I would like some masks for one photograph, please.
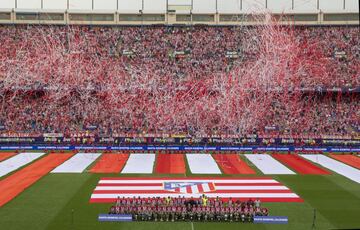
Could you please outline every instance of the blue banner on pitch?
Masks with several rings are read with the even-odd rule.
[[[287,224],[288,222],[288,217],[286,216],[255,216],[254,219],[254,223],[259,223],[276,224]]]
[[[120,214],[99,214],[98,219],[98,221],[103,222],[131,222],[132,220],[132,215]]]

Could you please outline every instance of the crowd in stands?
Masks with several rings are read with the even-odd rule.
[[[87,43],[87,48],[82,47],[81,53],[87,55],[95,55],[103,57],[113,56],[120,57],[120,62],[117,58],[112,64],[123,62],[126,66],[127,71],[150,69],[152,73],[161,76],[172,76],[177,77],[192,74],[201,77],[218,72],[229,71],[235,62],[237,64],[256,57],[256,47],[247,46],[253,38],[249,38],[247,31],[237,27],[80,27],[76,31]],[[303,46],[311,49],[315,47],[321,51],[329,60],[328,66],[330,75],[316,83],[322,86],[335,87],[350,86],[354,87],[360,84],[359,75],[360,67],[360,41],[358,27],[312,27],[296,27],[294,31],[296,38],[305,44],[317,44],[317,46]],[[27,28],[22,26],[9,27],[3,25],[0,29],[0,40],[2,45],[0,49],[2,58],[14,56],[24,40],[33,41],[48,33],[65,42],[67,27],[54,27],[46,29],[43,33],[39,33],[36,27]],[[226,52],[238,52],[240,57],[236,59],[226,58]],[[315,52],[315,50],[304,50],[304,53]],[[314,83],[304,82],[308,86]],[[177,56],[174,52],[180,52]],[[84,65],[86,65],[86,59],[84,59]]]
[[[268,209],[261,206],[261,203],[259,199],[254,200],[250,199],[245,201],[230,198],[226,201],[224,201],[218,197],[214,199],[210,199],[203,195],[200,197],[187,199],[180,196],[176,198],[167,197],[167,198],[152,197],[146,198],[135,197],[131,198],[118,198],[116,202],[110,209],[109,214],[131,214],[134,221],[213,221],[238,222],[252,222],[255,215],[256,216],[268,216]]]
[[[105,81],[106,73],[111,72],[113,68],[120,68],[125,73],[132,75],[144,71],[159,76],[159,81],[171,77],[180,79],[188,74],[202,79],[211,74],[229,72],[235,66],[248,61],[255,57],[256,48],[246,46],[246,42],[251,39],[240,27],[78,27],[76,36],[83,37],[82,41],[86,41],[87,48],[79,51],[84,57],[78,65],[89,65],[88,60],[95,55],[103,64],[99,81]],[[87,125],[96,125],[94,132],[101,135],[119,135],[123,133],[142,133],[148,131],[145,127],[134,127],[126,116],[114,116],[108,113],[106,108],[100,100],[95,102],[97,106],[82,105],[84,113],[93,114],[85,119],[72,111],[80,105],[75,99],[71,101],[64,101],[62,105],[51,110],[52,105],[41,99],[47,95],[43,92],[32,92],[12,94],[3,90],[2,75],[5,71],[0,68],[0,124],[6,128],[2,132],[13,131],[39,133],[50,132],[72,133],[83,131]],[[304,97],[301,104],[295,109],[293,104],[285,105],[278,105],[275,100],[260,125],[254,127],[254,133],[263,133],[265,126],[278,126],[278,133],[295,134],[330,134],[349,135],[358,133],[360,125],[360,101],[358,95],[343,95],[339,98],[327,97],[329,98]],[[316,50],[304,50],[305,53],[314,52],[322,52],[327,58],[326,68],[330,75],[316,81],[302,82],[303,87],[358,87],[360,83],[360,39],[358,27],[295,27],[294,32],[301,43],[317,44]],[[45,32],[39,33],[39,29],[35,26],[27,28],[23,26],[0,26],[0,62],[20,54],[19,50],[26,49],[27,43],[39,40],[39,36],[57,36],[64,46],[73,44],[67,44],[67,27],[54,27],[44,28]],[[240,56],[235,58],[226,57],[227,52],[235,52]],[[51,73],[42,73],[53,77]],[[183,128],[185,133],[190,131]]]
[[[358,95],[356,99],[342,98],[342,100],[338,101],[332,98],[319,98],[315,99],[308,97],[303,99],[298,108],[291,108],[292,104],[278,106],[275,102],[271,109],[271,110],[265,118],[264,121],[266,122],[264,126],[277,126],[278,130],[272,131],[271,133],[300,135],[302,134],[312,136],[316,136],[316,134],[321,134],[328,135],[335,134],[340,136],[351,135],[355,135],[359,132],[360,122],[360,99]],[[262,134],[267,133],[263,129]]]
[[[310,43],[319,42],[320,44],[319,48],[324,52],[329,61],[326,66],[327,69],[331,74],[324,84],[329,87],[337,86],[342,87],[346,86],[351,87],[360,86],[360,44],[359,27],[354,27],[350,28],[344,27],[303,27],[297,31],[297,37],[301,40]]]
[[[239,27],[81,27],[76,29],[76,33],[87,42],[87,46],[80,51],[84,55],[94,55],[104,57],[115,56],[113,64],[125,63],[126,71],[143,70],[150,68],[151,73],[161,76],[172,76],[176,77],[193,74],[201,77],[218,72],[229,71],[233,65],[256,57],[256,47],[247,46],[251,40],[249,33]],[[297,39],[306,44],[317,44],[315,45],[303,46],[308,49],[316,48],[322,52],[329,61],[327,67],[331,75],[315,83],[321,86],[334,87],[341,87],[345,86],[354,87],[360,85],[359,73],[360,69],[360,41],[358,27],[347,26],[337,27],[297,27],[293,29]],[[7,26],[0,27],[1,59],[15,55],[25,38],[30,43],[48,33],[65,43],[67,28],[61,27],[41,28],[44,32],[40,33],[36,27],[27,28],[22,26],[11,27]],[[227,58],[226,53],[236,51],[239,55],[238,59]],[[313,86],[314,82],[305,82],[305,87]],[[315,52],[315,50],[304,50],[304,53]],[[86,65],[86,59],[84,59],[84,65]],[[120,60],[115,58],[120,56]]]

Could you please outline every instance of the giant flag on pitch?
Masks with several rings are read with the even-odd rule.
[[[302,202],[302,199],[288,188],[274,179],[268,177],[256,178],[171,178],[140,178],[102,178],[92,193],[90,200],[91,203],[108,203],[115,202],[117,197],[122,197],[131,198],[135,196],[143,198],[152,197],[174,197],[197,198],[203,194],[211,198],[219,197],[222,198],[231,198],[244,200],[250,198],[254,199],[258,198],[264,202]]]

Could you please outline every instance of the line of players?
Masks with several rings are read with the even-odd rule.
[[[132,198],[122,198],[118,197],[116,202],[110,209],[109,214],[128,214],[132,215],[134,221],[205,221],[252,222],[254,216],[268,216],[268,208],[261,207],[261,203],[259,199],[254,200],[250,199],[246,201],[242,201],[230,198],[226,201],[224,201],[218,197],[214,199],[210,199],[203,195],[200,197],[187,199],[183,197],[171,198],[172,197],[162,198],[157,197],[147,198],[134,197]]]

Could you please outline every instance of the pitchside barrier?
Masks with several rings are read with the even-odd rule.
[[[99,214],[98,219],[99,222],[131,222],[134,220],[133,219],[132,215],[124,214]],[[253,223],[274,224],[287,224],[288,222],[288,217],[286,216],[254,216],[253,221]]]
[[[271,147],[265,147],[253,146],[241,147],[233,146],[235,147],[223,146],[166,146],[0,146],[0,150],[143,150],[177,150],[200,151],[260,151],[274,151],[278,152],[285,151],[303,151],[330,152],[360,152],[360,148],[349,148],[327,147],[297,147],[293,146]]]
[[[286,216],[255,216],[253,222],[256,223],[277,224],[287,224],[288,222],[288,217]]]
[[[98,221],[103,222],[131,222],[132,220],[132,215],[122,214],[99,214],[98,219]]]
[[[293,146],[302,147],[306,146],[313,147],[321,146],[326,147],[358,148],[360,145],[360,137],[356,136],[340,137],[331,136],[315,137],[308,137],[304,138],[300,137],[293,137],[289,138],[279,137],[225,137],[198,138],[192,137],[127,137],[77,137],[67,138],[62,136],[63,134],[51,134],[43,134],[43,136],[33,137],[5,137],[0,135],[0,145],[13,146],[23,145],[30,146],[46,146],[50,145],[63,146],[160,146],[201,146],[214,147],[218,146],[237,147],[250,147],[254,146],[261,147],[284,147]]]

